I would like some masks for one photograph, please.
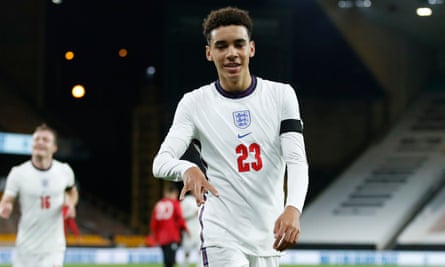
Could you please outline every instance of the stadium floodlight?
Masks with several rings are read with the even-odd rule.
[[[443,4],[444,1],[442,0],[428,0],[428,4],[433,5],[438,5]]]
[[[431,8],[427,7],[420,7],[422,8],[417,8],[416,12],[418,16],[430,16],[432,15],[432,11]]]
[[[341,8],[350,8],[354,7],[354,5],[353,1],[349,0],[339,0],[338,3],[338,7]]]
[[[368,8],[372,6],[372,1],[370,0],[339,0],[337,3],[338,7],[341,8],[355,8],[353,7],[362,8]]]
[[[371,0],[356,0],[355,2],[355,6],[358,7],[364,8],[368,8],[372,6],[372,4]]]

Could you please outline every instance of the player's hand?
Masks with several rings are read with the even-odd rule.
[[[199,206],[205,202],[204,198],[204,194],[209,191],[214,195],[218,197],[219,195],[218,191],[210,184],[201,170],[197,167],[192,167],[187,169],[183,176],[184,185],[181,191],[180,196],[180,200],[184,199],[186,193],[190,191],[195,198],[198,206]]]
[[[273,245],[273,248],[279,251],[284,251],[284,250],[293,246],[296,244],[299,237],[300,231],[300,223],[299,219],[300,217],[300,213],[298,209],[292,206],[287,206],[283,212],[278,218],[275,223],[274,228],[275,241]]]
[[[5,218],[3,219],[7,219],[9,218],[12,211],[12,204],[10,203],[5,203],[1,206],[0,207],[0,217]]]
[[[65,203],[63,207],[62,208],[63,219],[68,218],[75,218],[76,214],[76,213],[74,205],[66,203]]]
[[[183,231],[187,234],[188,237],[192,236],[191,235],[190,230],[187,228]]]

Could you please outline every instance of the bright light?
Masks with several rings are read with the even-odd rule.
[[[359,7],[364,7],[368,8],[372,6],[372,4],[371,0],[363,0],[361,1],[356,1],[356,6]]]
[[[428,3],[431,5],[438,5],[443,4],[443,0],[428,0]]]
[[[368,8],[372,6],[372,1],[370,0],[339,0],[337,3],[338,7],[341,8],[351,8],[355,7],[362,8]]]
[[[339,0],[338,3],[338,7],[341,8],[352,8],[354,5],[352,1],[348,0]]]
[[[67,51],[65,54],[65,59],[69,61],[73,60],[75,55],[74,52],[70,51]]]
[[[432,15],[432,11],[431,8],[425,7],[421,7],[423,8],[417,8],[416,12],[418,16],[430,16]]]
[[[118,53],[121,58],[122,58],[126,57],[128,53],[127,49],[123,48],[122,48],[120,49],[119,49]]]
[[[153,66],[149,66],[146,70],[146,72],[147,76],[151,77],[155,75],[154,74],[156,73],[156,68]]]
[[[78,85],[73,86],[72,91],[72,96],[75,98],[80,98],[84,97],[85,93],[86,93],[85,88],[83,85],[78,84]]]
[[[57,4],[61,4],[64,2],[61,0],[52,0],[52,3]]]

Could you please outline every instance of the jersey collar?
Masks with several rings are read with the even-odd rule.
[[[216,80],[215,85],[216,88],[219,93],[223,96],[228,98],[237,99],[242,98],[251,94],[255,91],[257,83],[257,79],[256,76],[252,75],[252,79],[251,83],[247,89],[241,92],[228,92],[223,89],[221,85],[220,80]]]

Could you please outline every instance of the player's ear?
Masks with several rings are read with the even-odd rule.
[[[213,61],[213,60],[210,50],[210,46],[208,45],[206,45],[206,57],[208,61]]]
[[[58,151],[58,147],[57,144],[54,144],[53,147],[52,151],[53,149],[53,153],[56,153]]]
[[[255,53],[255,43],[252,39],[249,43],[250,49],[250,58],[254,57]]]

